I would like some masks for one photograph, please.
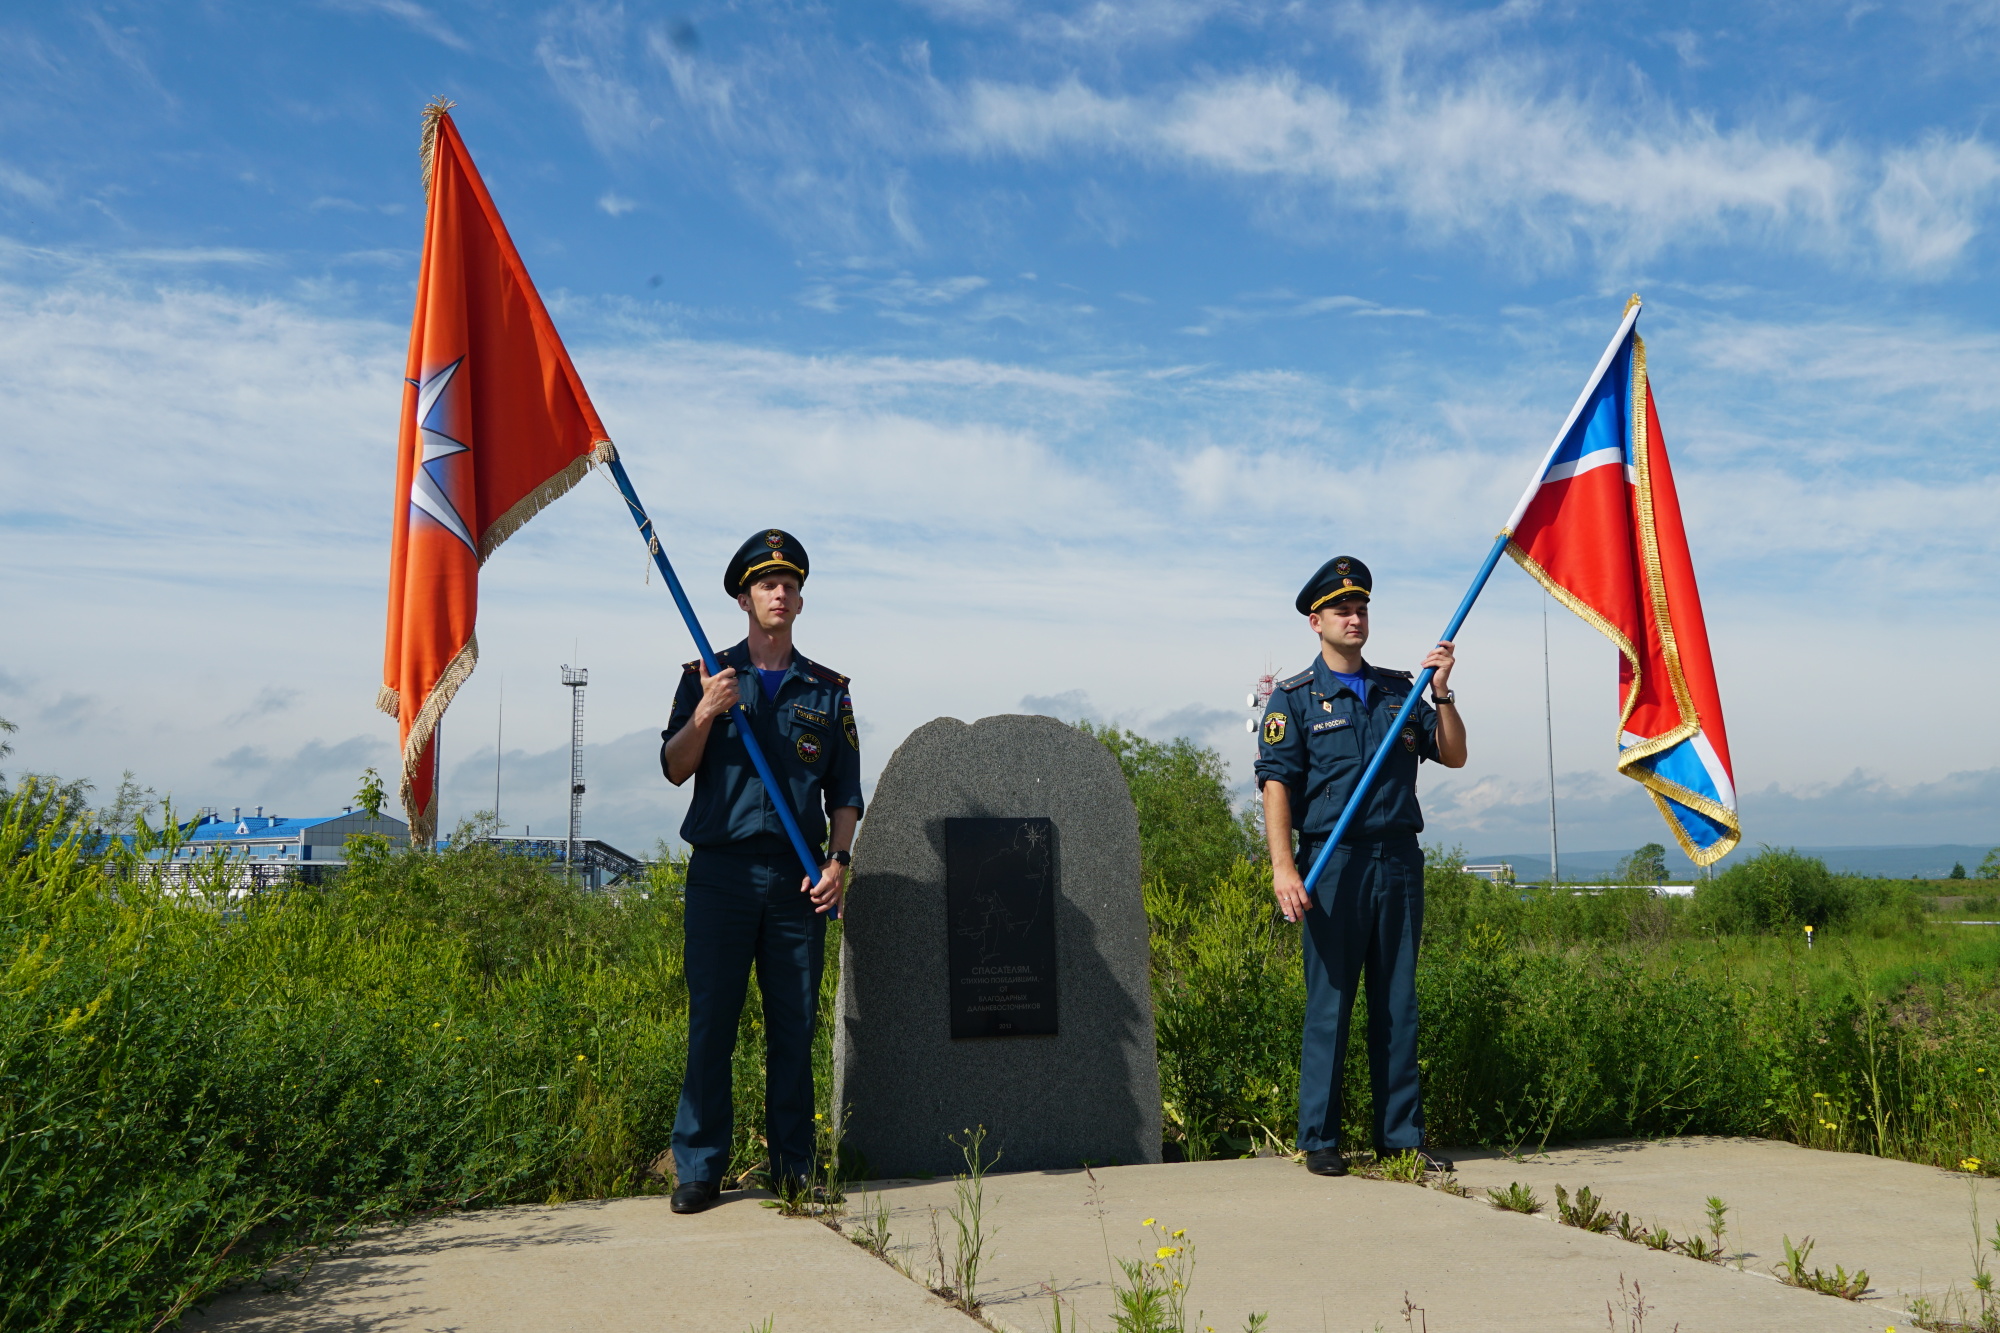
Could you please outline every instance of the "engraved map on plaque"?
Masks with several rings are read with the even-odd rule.
[[[1057,861],[1055,824],[1048,818],[947,818],[944,822],[951,1037],[956,1038],[1057,1034],[1055,914]]]

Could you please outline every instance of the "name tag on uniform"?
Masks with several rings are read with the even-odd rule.
[[[794,710],[796,717],[807,723],[823,727],[828,725],[827,714],[802,705],[797,705]]]
[[[1312,734],[1316,734],[1350,726],[1352,720],[1343,716],[1315,723],[1310,729]]]

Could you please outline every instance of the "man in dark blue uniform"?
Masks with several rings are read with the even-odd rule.
[[[1411,673],[1374,667],[1363,660],[1373,576],[1360,560],[1342,555],[1321,566],[1294,603],[1319,638],[1319,653],[1310,668],[1278,683],[1264,715],[1257,769],[1272,861],[1274,893],[1287,921],[1303,921],[1307,1005],[1301,1067],[1298,1142],[1310,1171],[1326,1176],[1347,1173],[1340,1146],[1342,1074],[1356,986],[1365,969],[1375,1151],[1384,1155],[1425,1148],[1418,1081],[1415,973],[1423,911],[1423,855],[1416,836],[1424,826],[1416,795],[1417,766],[1425,758],[1456,769],[1467,761],[1466,737],[1449,684],[1453,645],[1441,641],[1421,665],[1436,668],[1429,702],[1419,700],[1340,844],[1333,851],[1311,898],[1304,892],[1302,867],[1309,869],[1414,685]],[[1448,1170],[1450,1164],[1424,1153],[1434,1167]]]
[[[685,892],[685,966],[689,997],[688,1059],[673,1137],[677,1184],[670,1205],[676,1213],[700,1212],[715,1201],[729,1163],[733,1127],[731,1061],[750,970],[755,964],[766,1026],[766,1132],[771,1180],[780,1186],[799,1182],[810,1170],[815,1146],[811,1045],[822,973],[827,914],[839,910],[850,851],[863,807],[857,733],[847,678],[796,653],[791,639],[810,565],[803,547],[790,534],[772,528],[745,541],[725,571],[724,586],[748,615],[748,637],[719,655],[720,670],[711,677],[699,661],[686,663],[660,753],[664,774],[677,787],[694,776],[696,788],[680,835],[692,847]],[[822,863],[819,878],[806,877],[729,712],[739,701],[804,835]]]

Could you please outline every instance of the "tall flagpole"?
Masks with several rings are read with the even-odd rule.
[[[720,665],[662,545],[620,459],[614,456],[606,463],[611,477],[622,495],[693,638],[706,673],[719,674]],[[731,710],[733,721],[809,881],[818,882],[821,868],[800,828],[788,797],[778,782],[752,730],[747,712],[739,701]]]
[[[1568,433],[1582,413],[1635,322],[1641,306],[1638,297],[1632,297],[1619,327],[1503,528],[1494,543],[1439,641],[1453,641],[1507,546]],[[1302,886],[1309,897],[1335,848],[1339,845],[1420,697],[1424,694],[1436,670],[1427,666],[1418,676],[1386,736],[1357,782],[1336,824],[1323,843]]]
[[[1549,595],[1545,589],[1542,605],[1542,625],[1544,644],[1545,697],[1545,733],[1547,744],[1549,819],[1549,840],[1551,864],[1550,886],[1554,886],[1560,880],[1559,869],[1555,780],[1552,731],[1552,704],[1550,660],[1548,632],[1548,609]]]

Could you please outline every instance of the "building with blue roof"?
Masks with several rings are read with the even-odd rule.
[[[346,864],[342,849],[350,835],[374,833],[386,837],[393,845],[408,846],[409,832],[407,823],[386,815],[374,816],[350,809],[340,815],[300,818],[264,815],[262,806],[246,817],[238,807],[230,818],[208,810],[183,830],[183,842],[172,859],[187,862],[209,858],[219,851],[250,862],[325,866]]]

